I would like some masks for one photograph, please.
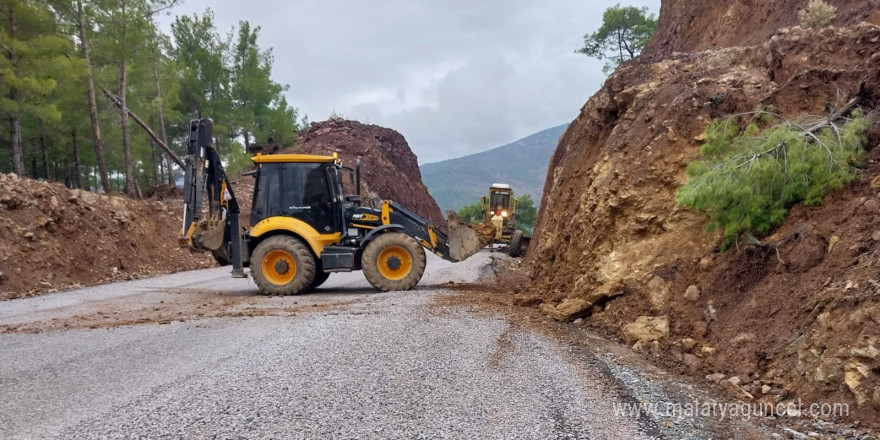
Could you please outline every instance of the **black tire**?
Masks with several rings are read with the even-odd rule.
[[[314,278],[309,288],[310,291],[316,289],[326,281],[329,277],[331,273],[325,272],[322,270],[317,270]]]
[[[251,257],[251,271],[255,282],[261,293],[272,295],[295,295],[305,292],[311,285],[315,277],[316,267],[315,258],[307,246],[301,241],[293,237],[280,235],[269,237],[258,244]]]
[[[426,267],[426,259],[424,249],[411,236],[397,232],[388,232],[380,235],[368,243],[362,255],[362,266],[364,274],[370,284],[381,291],[408,290],[415,286],[420,280]]]
[[[509,247],[509,255],[512,257],[520,257],[522,254],[522,250],[523,234],[521,230],[517,230],[512,233],[510,242]]]
[[[219,266],[226,266],[231,264],[231,259],[226,251],[225,246],[221,248],[216,250],[210,250],[211,254]]]

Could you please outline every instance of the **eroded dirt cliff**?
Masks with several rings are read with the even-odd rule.
[[[327,155],[337,152],[345,165],[353,168],[356,160],[361,158],[361,179],[364,204],[371,197],[379,197],[396,201],[431,221],[435,225],[445,228],[445,221],[440,209],[422,181],[417,159],[402,135],[394,130],[374,125],[363,124],[359,122],[340,119],[333,119],[322,122],[313,122],[308,129],[300,133],[296,145],[286,152]],[[346,191],[353,194],[354,190],[346,176],[345,181]]]
[[[583,316],[588,324],[639,349],[659,354],[671,366],[701,376],[718,373],[735,394],[769,402],[786,402],[796,398],[848,402],[867,420],[875,420],[880,406],[880,263],[877,259],[880,247],[880,149],[870,150],[861,180],[847,188],[828,195],[822,207],[796,207],[777,233],[764,239],[768,246],[745,245],[720,253],[721,236],[704,230],[705,216],[676,205],[674,193],[686,180],[685,165],[697,158],[706,127],[712,119],[764,107],[789,117],[824,115],[862,90],[862,105],[868,112],[877,107],[880,88],[880,27],[862,21],[877,18],[877,2],[839,2],[838,26],[819,30],[780,27],[796,23],[796,3],[769,0],[731,3],[664,1],[657,35],[644,57],[619,67],[583,108],[564,134],[550,163],[543,201],[528,262],[534,287],[521,294],[521,304],[538,304],[547,314],[566,321]],[[875,122],[867,147],[873,149],[880,141]],[[723,18],[726,26],[712,25]]]

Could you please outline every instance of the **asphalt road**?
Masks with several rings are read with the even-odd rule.
[[[455,266],[432,257],[420,286],[409,292],[375,293],[359,273],[334,274],[319,292],[299,297],[277,298],[258,296],[253,281],[228,278],[226,268],[203,270],[0,303],[0,372],[0,439],[59,438],[353,438],[535,438],[649,438],[655,428],[644,420],[613,415],[612,404],[627,399],[602,374],[572,360],[568,348],[550,338],[511,325],[503,318],[438,304],[450,282],[473,282],[486,275],[491,254],[483,253]],[[243,299],[221,304],[230,311],[285,309],[286,313],[266,316],[243,313],[193,315],[159,324],[148,319],[133,325],[56,328],[50,322],[70,323],[85,316],[107,317],[102,307],[138,304],[138,309],[116,308],[116,315],[179,307],[171,298],[198,297],[201,311],[216,298]],[[36,333],[22,333],[14,329],[30,329]]]

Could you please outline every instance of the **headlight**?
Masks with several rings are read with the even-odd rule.
[[[508,212],[505,210],[506,211],[502,211],[501,215],[504,217],[507,217],[508,216]]]

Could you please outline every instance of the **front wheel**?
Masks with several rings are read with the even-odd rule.
[[[516,230],[511,234],[511,239],[509,245],[509,255],[512,257],[520,257],[522,254],[523,234],[521,230]]]
[[[311,252],[303,242],[293,237],[280,235],[267,238],[258,245],[254,251],[251,260],[252,275],[261,293],[272,295],[297,295],[307,290],[315,279],[316,265],[315,260]]]
[[[397,232],[388,232],[380,235],[367,244],[362,256],[362,267],[366,278],[370,284],[381,291],[408,290],[415,286],[423,275],[426,265],[426,259],[424,249],[411,236]]]

